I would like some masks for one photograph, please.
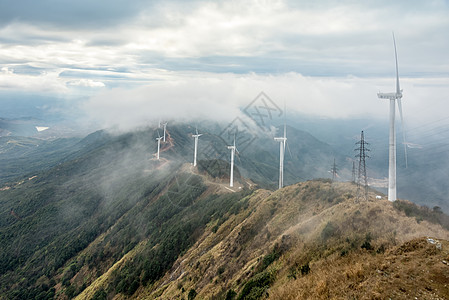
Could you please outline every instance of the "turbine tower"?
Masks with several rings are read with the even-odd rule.
[[[280,190],[283,186],[283,174],[284,162],[284,158],[286,143],[287,139],[286,134],[286,126],[284,122],[284,136],[282,137],[275,137],[274,140],[280,142],[280,157],[279,176],[279,188]]]
[[[396,91],[389,93],[378,93],[378,98],[383,99],[390,99],[390,108],[389,119],[390,123],[389,134],[389,175],[388,196],[388,200],[392,202],[396,201],[397,197],[396,196],[396,147],[395,114],[395,102],[397,101],[400,116],[403,130],[404,146],[405,151],[406,167],[407,165],[407,155],[405,137],[403,122],[402,105],[401,101],[402,97],[402,90],[400,89],[398,69],[398,65],[396,45],[395,41],[394,32],[393,35],[393,39],[395,55],[396,71]]]
[[[161,125],[163,125],[163,141],[165,144],[166,140],[166,130],[167,122],[165,122]]]
[[[160,144],[162,137],[159,136],[159,131],[158,133],[158,138],[156,138],[158,144],[157,149],[157,160],[159,160],[160,156]]]
[[[197,164],[197,152],[198,142],[198,138],[203,134],[198,134],[198,130],[196,128],[196,134],[192,135],[192,136],[194,139],[194,159],[193,166],[196,166]]]
[[[233,187],[233,176],[234,164],[234,160],[235,152],[239,150],[236,149],[235,140],[235,135],[234,137],[234,141],[233,145],[229,146],[226,147],[230,150],[231,150],[231,163],[230,180],[230,187]]]

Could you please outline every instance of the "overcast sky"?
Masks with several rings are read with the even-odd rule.
[[[71,101],[102,126],[122,126],[128,128],[161,115],[165,118],[195,115],[228,119],[263,91],[278,103],[286,102],[288,107],[303,113],[336,118],[361,117],[388,118],[388,102],[376,98],[377,91],[391,92],[395,89],[393,30],[396,37],[405,117],[410,123],[446,117],[449,106],[449,0],[414,1],[272,1],[256,0],[222,1],[166,1],[82,0],[72,1],[50,0],[0,0],[0,102],[15,96],[26,97],[33,104],[33,95],[55,99],[65,103]]]

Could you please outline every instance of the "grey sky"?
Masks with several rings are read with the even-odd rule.
[[[251,100],[258,93],[257,89],[264,90],[273,98],[286,100],[292,108],[309,113],[335,117],[372,114],[380,116],[385,114],[387,104],[378,101],[376,95],[377,90],[388,91],[394,88],[394,60],[391,33],[394,29],[397,38],[400,72],[404,89],[404,111],[419,118],[421,100],[429,105],[429,95],[435,95],[435,108],[448,100],[449,54],[449,1],[271,1],[257,0],[235,1],[60,1],[53,0],[32,1],[0,0],[0,89],[8,92],[21,91],[65,98],[75,98],[82,95],[90,99],[84,107],[95,107],[108,101],[115,101],[116,113],[120,113],[120,107],[126,106],[126,111],[159,101],[163,95],[172,98],[164,100],[173,105],[196,102],[205,93],[209,102],[221,104],[225,100],[231,105],[240,106]],[[177,93],[163,91],[174,86],[182,86]],[[115,117],[111,116],[105,116],[105,123]],[[220,95],[227,92],[235,99]],[[140,93],[148,93],[139,101]],[[115,94],[120,94],[122,99],[115,99]]]

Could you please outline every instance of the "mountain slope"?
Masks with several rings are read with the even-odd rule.
[[[229,155],[222,137],[211,134],[202,136],[203,147],[214,143],[217,157],[201,157],[204,164],[194,169],[190,164],[192,149],[191,128],[184,126],[172,126],[161,149],[161,161],[154,158],[156,130],[147,130],[115,136],[99,132],[80,141],[78,150],[69,153],[54,167],[34,175],[25,181],[0,191],[0,299],[68,299],[181,298],[224,298],[228,298],[255,299],[269,293],[280,293],[302,274],[318,272],[325,259],[331,257],[364,257],[364,250],[373,255],[384,255],[399,243],[427,235],[447,239],[449,233],[438,224],[448,225],[447,216],[438,211],[427,211],[405,202],[394,205],[384,200],[375,200],[376,192],[370,191],[368,202],[356,202],[356,185],[319,180],[297,183],[275,192],[255,186],[251,179],[262,184],[276,177],[277,161],[263,158],[265,154],[242,151],[237,167],[242,175],[233,189],[229,188],[227,173],[221,170],[229,165],[220,155]],[[315,144],[319,149],[308,156],[297,156],[295,165],[310,165],[310,177],[320,173],[319,165],[324,166],[323,158],[315,167],[313,160],[321,156],[330,157],[331,149],[319,141]],[[260,143],[274,142],[267,138]],[[298,143],[307,139],[304,135]]]
[[[369,284],[378,270],[363,271],[368,267],[372,269],[378,267],[383,271],[403,275],[399,270],[391,270],[395,260],[407,260],[406,254],[415,249],[420,252],[435,249],[427,254],[434,266],[441,262],[437,259],[448,255],[448,242],[443,242],[442,250],[437,251],[435,245],[427,246],[427,241],[410,242],[415,248],[405,251],[400,250],[407,246],[395,246],[417,237],[430,236],[447,239],[449,232],[440,226],[406,215],[386,200],[374,201],[375,193],[370,193],[370,201],[355,202],[356,187],[350,184],[310,181],[290,186],[278,191],[257,190],[246,196],[235,194],[215,198],[215,205],[227,205],[224,215],[210,219],[196,236],[196,242],[182,252],[173,264],[161,278],[142,285],[136,283],[132,291],[124,293],[128,297],[140,299],[177,299],[195,294],[201,299],[222,298],[234,294],[242,299],[255,299],[267,293],[276,299],[339,295],[344,298],[347,293],[352,290],[351,284],[364,282],[365,287],[357,289],[356,296],[380,293]],[[118,265],[94,282],[77,297],[81,299],[88,299],[101,293],[111,296],[117,292],[117,274],[129,274],[129,270],[138,268],[140,257],[153,257],[144,251],[145,245],[141,243]],[[410,290],[403,288],[412,284],[406,277],[396,282],[395,289],[387,289],[388,284],[379,282],[379,289],[397,297],[408,298]],[[213,202],[209,197],[206,202],[199,200],[191,206],[196,210]],[[346,277],[338,279],[332,278],[339,268]],[[192,216],[185,209],[183,221],[189,223]],[[443,286],[441,281],[427,286],[436,290]],[[325,286],[319,291],[314,284],[321,280]],[[387,258],[391,263],[383,267],[378,263]],[[311,286],[307,289],[300,289],[305,280]],[[441,278],[448,279],[449,273],[444,271]],[[339,287],[343,282],[348,282],[347,289]],[[291,296],[292,291],[303,291],[295,296]],[[331,273],[329,263],[336,268]],[[438,295],[443,296],[448,294],[443,290]],[[424,258],[418,253],[417,260]],[[170,247],[160,252],[161,256]],[[184,239],[190,235],[184,233]],[[368,262],[370,257],[375,262]]]
[[[52,140],[45,140],[28,137],[9,136],[7,137],[0,137],[0,169],[2,170],[0,174],[0,183],[10,182],[20,177],[46,169],[53,167],[71,153],[80,149],[79,138],[68,138]]]
[[[418,237],[431,235],[446,239],[449,237],[449,232],[440,226],[423,221],[418,224],[416,219],[402,214],[389,202],[384,200],[375,202],[373,193],[369,194],[371,201],[354,203],[355,187],[349,184],[335,184],[312,181],[290,186],[274,193],[262,190],[255,191],[248,199],[248,206],[238,214],[231,216],[224,222],[209,223],[208,228],[191,249],[177,260],[169,272],[154,285],[137,291],[135,298],[150,298],[175,299],[187,296],[189,290],[194,290],[199,299],[224,298],[232,290],[243,299],[248,283],[257,285],[261,282],[270,283],[258,287],[256,292],[247,292],[247,298],[251,293],[263,295],[266,288],[272,284],[274,291],[268,290],[268,294],[283,295],[282,297],[273,296],[273,299],[284,299],[283,289],[288,289],[289,284],[298,284],[293,278],[300,277],[306,265],[315,275],[315,268],[322,280],[323,268],[328,260],[335,260],[342,264],[336,257],[355,267],[360,267],[356,264],[352,265],[347,257],[358,257],[362,259],[366,256],[383,255],[397,244]],[[443,247],[447,256],[448,250],[446,242]],[[342,283],[334,280],[335,287]],[[359,291],[359,295],[363,295],[364,291]]]

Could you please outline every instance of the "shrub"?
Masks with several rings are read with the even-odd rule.
[[[369,243],[371,242],[365,241],[364,242],[361,246],[362,249],[371,250],[373,250],[374,249],[372,245]]]
[[[220,274],[224,273],[225,269],[225,266],[223,265],[224,266],[220,266],[217,271],[217,275],[222,275]]]
[[[374,250],[374,249],[370,242],[372,241],[372,238],[371,233],[368,232],[365,237],[365,240],[361,246],[362,249],[365,249],[369,251]]]
[[[326,241],[333,236],[338,233],[338,227],[331,222],[328,222],[323,229],[321,233],[321,237],[323,241]]]
[[[189,293],[188,294],[188,300],[192,300],[195,299],[196,295],[197,297],[197,291],[196,293],[195,289],[190,289]]]
[[[65,291],[65,295],[69,298],[73,298],[75,296],[76,290],[74,286],[70,285]]]
[[[261,266],[259,268],[260,272],[261,271],[265,270],[268,266],[280,257],[280,254],[277,250],[276,252],[276,247],[273,251],[268,254],[263,258]]]
[[[300,271],[302,275],[306,275],[310,272],[310,268],[309,263],[307,263],[305,264],[300,267]]]
[[[263,272],[257,274],[246,283],[239,296],[236,300],[251,299],[258,299],[262,297],[265,292],[274,281],[275,277],[272,272]]]
[[[231,290],[227,290],[229,291],[227,292],[225,300],[233,300],[237,294],[234,290],[230,289]]]
[[[379,254],[381,254],[385,252],[386,248],[385,244],[381,244],[380,247],[375,251]]]
[[[94,294],[92,298],[92,300],[105,300],[107,299],[107,295],[105,291],[103,290],[105,289],[99,289],[101,290],[97,290]]]
[[[138,281],[136,280],[134,280],[131,284],[129,288],[128,289],[126,294],[129,295],[133,295],[139,287],[140,285]]]

